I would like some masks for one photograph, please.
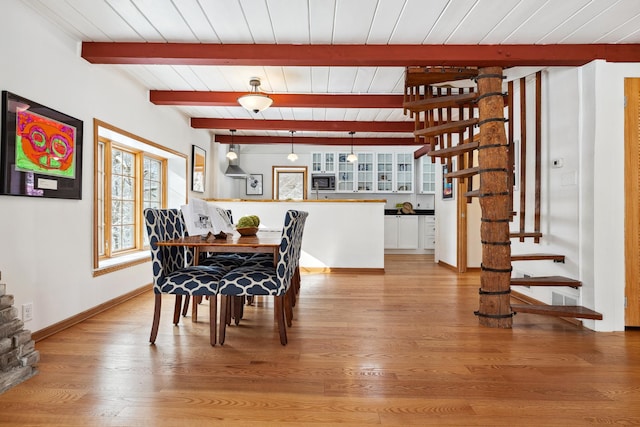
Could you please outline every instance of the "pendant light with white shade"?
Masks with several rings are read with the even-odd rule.
[[[299,157],[295,154],[293,146],[293,134],[296,132],[292,130],[290,131],[291,135],[291,152],[287,157],[291,162],[295,162],[298,158]]]
[[[355,131],[350,131],[349,133],[351,136],[351,151],[349,155],[347,157],[347,161],[352,163],[356,161],[357,159],[357,155],[354,154],[353,149],[353,136],[354,138]]]
[[[237,148],[233,141],[234,135],[236,131],[236,129],[232,129],[230,130],[231,134],[231,143],[229,147],[228,151],[226,155],[227,159],[231,160],[235,160],[238,158],[237,153]]]

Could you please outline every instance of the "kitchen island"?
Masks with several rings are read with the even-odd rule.
[[[300,264],[303,269],[311,271],[328,271],[333,269],[378,272],[384,271],[384,209],[386,200],[354,200],[350,199],[334,200],[304,200],[300,201],[221,199],[211,199],[207,201],[225,209],[231,210],[235,223],[241,217],[247,215],[256,215],[260,217],[262,229],[281,231],[283,224],[285,212],[290,209],[309,212],[304,231]]]

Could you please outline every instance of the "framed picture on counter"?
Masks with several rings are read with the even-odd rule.
[[[263,174],[250,174],[246,180],[246,195],[263,195]]]

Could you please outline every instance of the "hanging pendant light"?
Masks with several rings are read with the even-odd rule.
[[[356,161],[357,161],[357,154],[356,156],[353,152],[353,139],[355,132],[356,131],[350,131],[349,133],[351,136],[351,151],[349,155],[347,157],[347,161],[352,163]]]
[[[250,93],[244,95],[238,98],[237,100],[240,105],[246,109],[254,113],[257,113],[266,109],[272,105],[273,101],[268,95],[258,92],[258,88],[260,85],[260,79],[255,77],[250,79],[250,84],[252,88]]]
[[[295,162],[298,158],[298,156],[294,153],[293,144],[293,134],[296,132],[292,130],[290,131],[291,135],[291,152],[287,157],[291,162]]]
[[[236,152],[238,148],[237,147],[233,142],[234,134],[236,131],[236,129],[232,129],[230,130],[231,134],[231,143],[227,152],[226,157],[230,160],[235,160],[239,157],[238,156]]]

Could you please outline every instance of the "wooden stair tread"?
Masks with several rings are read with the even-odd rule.
[[[526,313],[548,315],[559,317],[580,318],[602,320],[603,318],[602,314],[585,307],[579,306],[565,306],[545,305],[523,304],[512,304],[511,307],[512,311],[516,313]]]
[[[473,168],[469,168],[451,172],[445,174],[444,177],[447,178],[464,178],[472,176],[478,174],[480,169],[479,167],[471,167]]]
[[[458,107],[462,104],[468,103],[475,100],[479,94],[474,92],[472,93],[467,93],[455,95],[440,96],[411,101],[403,102],[403,108],[412,112],[418,112],[431,110],[439,108]]]
[[[414,136],[421,137],[428,137],[441,135],[446,133],[450,133],[462,130],[477,124],[479,120],[476,118],[464,120],[454,121],[439,125],[413,131]]]
[[[424,85],[429,85],[453,81],[470,79],[478,75],[478,68],[452,67],[424,67],[412,66],[406,68],[405,83],[405,87],[412,87]]]
[[[531,277],[515,278],[511,278],[511,285],[514,286],[567,286],[576,288],[582,286],[581,281],[561,276],[543,276],[541,277]]]
[[[434,157],[450,157],[468,152],[478,148],[480,142],[472,142],[458,145],[451,147],[446,148],[427,152],[427,155]]]
[[[538,260],[552,260],[555,262],[565,262],[565,256],[557,254],[537,253],[532,253],[530,254],[521,254],[511,255],[511,261],[515,261]]]
[[[542,233],[540,232],[513,232],[509,234],[510,239],[511,238],[517,238],[521,237],[530,238],[538,238],[542,237]]]

